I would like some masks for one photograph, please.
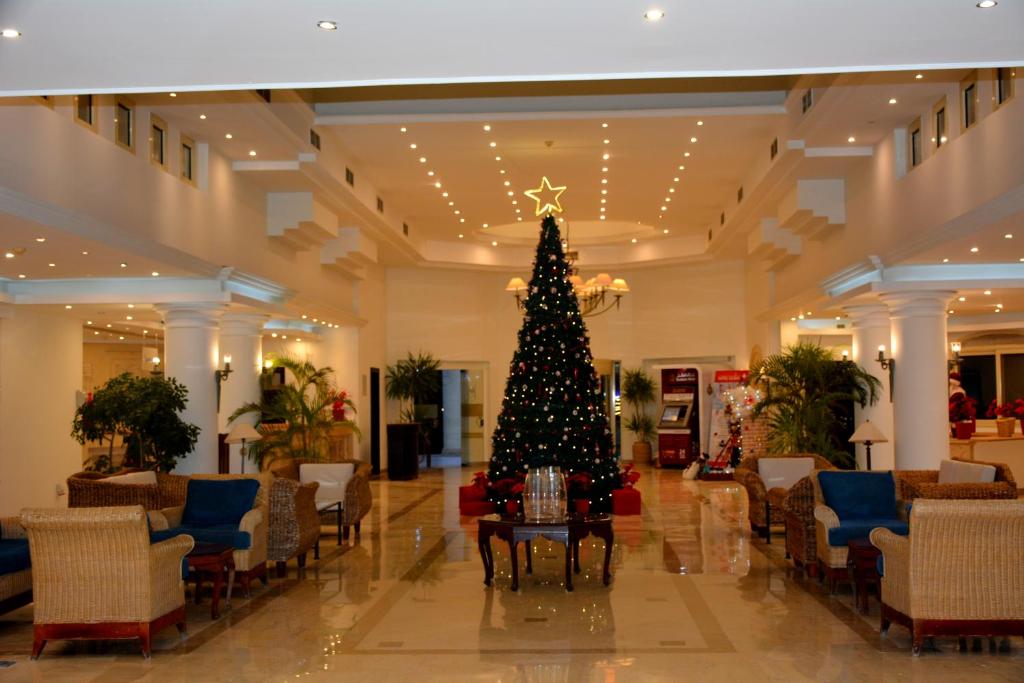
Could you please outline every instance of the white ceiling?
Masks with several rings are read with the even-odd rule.
[[[696,2],[681,0],[492,0],[376,1],[339,3],[334,0],[176,0],[172,2],[139,2],[135,0],[6,0],[0,4],[0,26],[21,31],[21,38],[0,40],[0,95],[369,85],[810,73],[1004,65],[1023,62],[1024,2],[1004,0],[994,9],[979,10],[973,0],[859,0],[855,3],[799,0]],[[668,13],[660,23],[648,23],[641,15],[652,6]],[[314,26],[321,19],[337,20],[341,29],[329,33]]]

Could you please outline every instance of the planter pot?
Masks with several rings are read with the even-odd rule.
[[[1009,437],[1013,435],[1015,427],[1016,420],[1009,418],[998,418],[996,421],[996,425],[998,436],[1003,437]]]
[[[388,479],[393,480],[410,480],[418,477],[419,454],[418,447],[420,425],[415,423],[387,424],[387,433]]]
[[[954,436],[956,439],[965,440],[970,439],[974,432],[974,424],[971,422],[959,422],[954,424]]]
[[[590,509],[591,501],[588,499],[576,499],[574,502],[574,508],[575,512],[582,514],[588,514]]]
[[[632,448],[633,462],[636,464],[647,464],[651,462],[652,456],[652,448],[649,442],[634,442]]]

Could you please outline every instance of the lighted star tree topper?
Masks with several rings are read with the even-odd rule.
[[[565,475],[586,473],[594,482],[587,496],[597,510],[610,510],[612,490],[620,486],[616,459],[606,413],[604,396],[593,363],[588,336],[573,287],[568,279],[570,268],[564,253],[558,225],[552,213],[562,211],[559,199],[566,187],[553,187],[545,177],[538,188],[525,193],[537,202],[537,215],[544,214],[524,310],[523,324],[518,334],[518,347],[512,359],[501,411],[493,437],[489,476],[492,482],[524,475],[530,468],[551,465],[560,467]]]

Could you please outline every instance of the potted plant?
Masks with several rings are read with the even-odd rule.
[[[767,445],[770,451],[778,453],[808,452],[821,455],[838,467],[852,468],[855,462],[841,436],[851,417],[848,406],[853,403],[863,406],[877,402],[880,381],[855,363],[835,360],[830,351],[813,344],[802,343],[788,348],[783,353],[770,355],[751,368],[749,384],[761,386],[764,394],[751,413],[753,420],[763,416],[767,417],[769,430]]]
[[[1008,437],[1013,435],[1016,421],[1024,417],[1024,400],[1019,399],[1015,401],[999,405],[997,400],[993,399],[986,412],[987,418],[996,420],[997,433],[1001,437]],[[953,422],[954,398],[965,396],[959,393],[950,398],[950,420]],[[970,438],[970,432],[963,437],[958,429],[956,438],[963,439]],[[965,402],[961,400],[960,405],[974,400],[967,398]],[[967,424],[973,424],[973,415],[971,421]],[[1022,431],[1024,431],[1024,422],[1022,422]]]
[[[400,423],[387,425],[388,447],[388,475],[390,479],[411,479],[418,476],[418,462],[420,450],[420,425],[417,421],[417,404],[422,403],[427,396],[439,388],[439,362],[431,354],[420,352],[415,356],[409,351],[407,357],[387,367],[385,378],[385,394],[388,399],[401,401]]]
[[[198,438],[200,428],[182,420],[180,414],[186,406],[188,389],[173,379],[160,376],[137,377],[129,373],[124,373],[110,380],[76,410],[71,435],[81,444],[91,441],[107,442],[108,452],[87,463],[87,468],[109,473],[116,469],[113,462],[113,449],[117,437],[121,436],[127,449],[121,466],[168,472],[174,468],[177,459],[191,452]]]
[[[344,392],[338,392],[333,384],[333,370],[329,367],[316,368],[312,363],[288,357],[273,358],[273,368],[283,368],[291,373],[294,381],[265,394],[263,401],[246,403],[233,412],[228,421],[232,422],[242,416],[257,412],[260,418],[262,439],[248,446],[247,455],[262,470],[266,456],[271,454],[299,459],[320,460],[326,455],[328,447],[328,435],[333,427],[340,424],[350,428],[359,437],[358,425],[346,418],[346,410],[355,411],[354,405]]]
[[[656,400],[656,387],[655,380],[642,367],[624,371],[621,398],[632,410],[624,425],[625,429],[633,434],[635,439],[632,447],[633,461],[639,463],[651,462],[652,456],[651,442],[656,438],[655,422],[645,411],[646,405]]]
[[[590,491],[593,481],[592,477],[587,472],[578,472],[570,475],[566,479],[568,500],[571,504],[574,511],[581,514],[585,514],[589,513],[591,503],[590,496]]]

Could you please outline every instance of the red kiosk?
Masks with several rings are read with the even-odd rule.
[[[672,368],[661,370],[662,404],[661,417],[658,426],[658,461],[661,466],[676,467],[686,467],[700,456],[699,403],[699,371],[695,368]]]

